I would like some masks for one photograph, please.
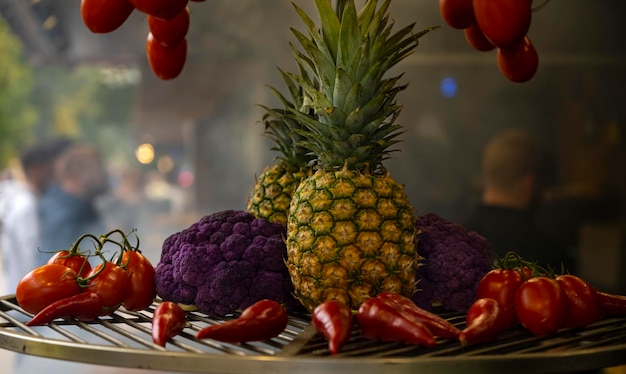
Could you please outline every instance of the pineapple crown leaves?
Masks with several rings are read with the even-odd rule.
[[[318,158],[317,162],[323,166],[340,167],[348,160],[350,168],[378,168],[391,151],[389,147],[397,143],[396,137],[403,132],[401,126],[393,124],[402,110],[395,100],[397,94],[408,86],[399,84],[402,75],[383,79],[386,72],[409,55],[417,47],[419,38],[436,27],[427,28],[416,34],[412,33],[415,23],[392,33],[394,24],[387,13],[391,0],[385,0],[379,8],[377,0],[368,0],[358,14],[353,0],[340,0],[336,12],[327,0],[315,0],[321,22],[321,30],[301,8],[294,4],[296,11],[308,29],[308,36],[295,29],[291,29],[304,52],[296,51],[295,56],[299,64],[308,68],[316,78],[319,86],[311,85],[307,77],[290,74],[291,78],[303,88],[306,96],[304,103],[312,109],[315,115],[305,118],[301,114],[291,111],[304,123],[304,128],[296,131],[306,139],[300,144],[311,150]]]
[[[269,137],[276,144],[270,149],[281,153],[276,158],[288,166],[297,170],[307,166],[311,158],[307,149],[300,146],[298,141],[303,140],[296,130],[302,127],[302,123],[298,119],[292,112],[302,106],[304,96],[301,86],[297,85],[284,70],[278,68],[290,94],[291,98],[290,100],[276,88],[272,86],[268,86],[270,90],[274,93],[282,104],[284,108],[273,108],[263,105],[258,105],[266,111],[262,118],[262,122],[265,127],[264,135]],[[308,78],[305,70],[300,66],[301,75]]]

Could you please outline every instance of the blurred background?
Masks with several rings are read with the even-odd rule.
[[[263,112],[256,104],[276,104],[267,84],[284,89],[277,67],[290,71],[296,70],[289,43],[295,41],[289,27],[305,30],[289,0],[210,0],[189,4],[191,15],[188,58],[181,76],[169,82],[156,79],[146,60],[145,45],[148,28],[145,15],[135,11],[123,26],[110,34],[92,34],[82,23],[79,0],[0,0],[0,169],[7,173],[15,168],[16,158],[24,147],[61,135],[92,141],[104,152],[112,194],[100,204],[109,224],[137,227],[144,250],[156,264],[164,238],[208,214],[225,209],[244,209],[256,177],[276,157],[259,121]],[[406,128],[399,149],[386,164],[395,178],[403,184],[418,213],[432,212],[459,222],[480,196],[480,155],[488,140],[501,130],[513,127],[526,127],[550,146],[550,196],[555,198],[596,199],[610,202],[611,213],[577,226],[580,240],[577,244],[583,269],[591,280],[614,290],[624,290],[626,185],[626,28],[626,3],[622,0],[552,0],[541,11],[534,13],[529,35],[539,54],[539,70],[531,81],[521,84],[509,82],[498,70],[495,51],[481,53],[468,46],[462,31],[443,25],[436,0],[393,0],[390,11],[399,27],[417,21],[416,30],[435,25],[443,26],[422,38],[415,53],[395,68],[409,85],[397,100],[405,107],[398,121]],[[296,0],[297,5],[315,15],[313,0]],[[130,211],[114,204],[131,205]]]
[[[275,98],[266,85],[284,89],[277,68],[296,70],[289,44],[295,40],[289,28],[305,29],[289,1],[217,0],[189,3],[191,18],[188,59],[181,75],[172,81],[160,81],[152,73],[146,59],[145,42],[148,31],[146,16],[136,10],[122,27],[109,34],[92,34],[82,23],[79,0],[1,0],[0,5],[0,85],[0,168],[10,170],[20,149],[50,137],[66,135],[94,142],[104,151],[113,193],[119,188],[137,207],[130,216],[109,203],[108,219],[138,228],[155,261],[163,238],[207,214],[224,209],[243,209],[256,177],[276,157],[259,121],[263,112],[256,104],[274,104]],[[552,166],[550,181],[552,196],[610,199],[620,227],[626,204],[626,182],[625,111],[626,25],[621,18],[626,8],[623,0],[553,0],[533,16],[529,36],[536,46],[541,64],[533,80],[522,84],[508,82],[497,69],[495,51],[481,53],[469,47],[462,32],[444,25],[436,0],[392,1],[391,12],[399,26],[417,21],[417,30],[438,24],[444,26],[424,37],[415,53],[396,67],[410,86],[398,96],[404,108],[398,122],[406,127],[399,149],[386,164],[397,180],[405,184],[408,195],[420,213],[433,212],[459,222],[480,196],[480,155],[487,141],[497,132],[512,127],[526,127],[548,144]],[[313,0],[300,0],[294,2],[315,16]],[[624,263],[623,244],[614,253]],[[612,234],[623,243],[622,230]]]

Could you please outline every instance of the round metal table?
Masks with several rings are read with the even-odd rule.
[[[153,344],[151,337],[151,319],[158,300],[149,308],[140,312],[129,312],[121,309],[111,315],[89,323],[59,319],[45,326],[28,327],[24,324],[32,317],[18,306],[13,295],[0,297],[0,348],[30,355],[99,365],[181,372],[210,373],[337,373],[358,372],[362,374],[427,372],[432,374],[445,373],[559,373],[598,369],[626,364],[626,317],[605,318],[583,329],[564,329],[549,337],[534,336],[521,327],[509,330],[494,342],[464,347],[457,341],[439,340],[436,347],[430,348],[376,341],[362,337],[357,328],[340,354],[331,356],[327,349],[327,342],[316,333],[307,315],[291,316],[287,329],[279,336],[268,341],[239,344],[228,344],[210,340],[196,340],[196,331],[221,321],[199,312],[187,312],[188,324],[183,333],[169,341],[165,348]],[[464,324],[464,314],[444,313],[440,315],[462,328]]]

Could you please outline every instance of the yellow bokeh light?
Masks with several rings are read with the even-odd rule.
[[[145,143],[138,146],[135,153],[137,160],[142,164],[149,164],[153,161],[155,156],[154,149],[152,145],[148,143]]]

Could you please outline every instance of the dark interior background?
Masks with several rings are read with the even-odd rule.
[[[550,0],[546,7],[534,14],[529,35],[539,53],[540,67],[532,81],[521,84],[508,82],[498,71],[495,51],[481,53],[468,46],[461,31],[446,26],[441,20],[437,0],[393,0],[390,11],[398,26],[417,21],[416,30],[433,25],[443,26],[422,38],[417,51],[393,71],[402,73],[409,86],[397,99],[405,107],[399,120],[406,128],[400,148],[386,164],[397,180],[405,184],[409,196],[420,213],[434,212],[458,221],[478,199],[480,153],[493,134],[510,127],[528,127],[542,139],[549,148],[553,168],[549,178],[556,196],[609,199],[618,212],[617,222],[623,222],[626,200],[626,94],[626,47],[624,18],[626,3],[622,0]],[[151,72],[145,56],[145,41],[148,30],[145,15],[135,12],[122,28],[105,35],[91,34],[81,22],[79,0],[1,0],[0,10],[24,43],[30,64],[37,66],[56,65],[70,70],[84,65],[100,66],[132,86],[132,114],[126,120],[127,133],[134,143],[152,142],[157,152],[170,154],[176,163],[170,179],[183,169],[192,170],[196,178],[185,209],[196,216],[223,209],[243,209],[256,177],[276,157],[258,122],[263,112],[255,105],[275,102],[267,84],[283,88],[276,66],[291,70],[295,68],[288,43],[294,40],[288,28],[305,29],[288,0],[210,0],[189,4],[191,12],[188,61],[182,74],[174,81],[159,81]],[[295,0],[297,4],[316,17],[312,0]],[[451,97],[441,90],[444,83],[455,92]]]

